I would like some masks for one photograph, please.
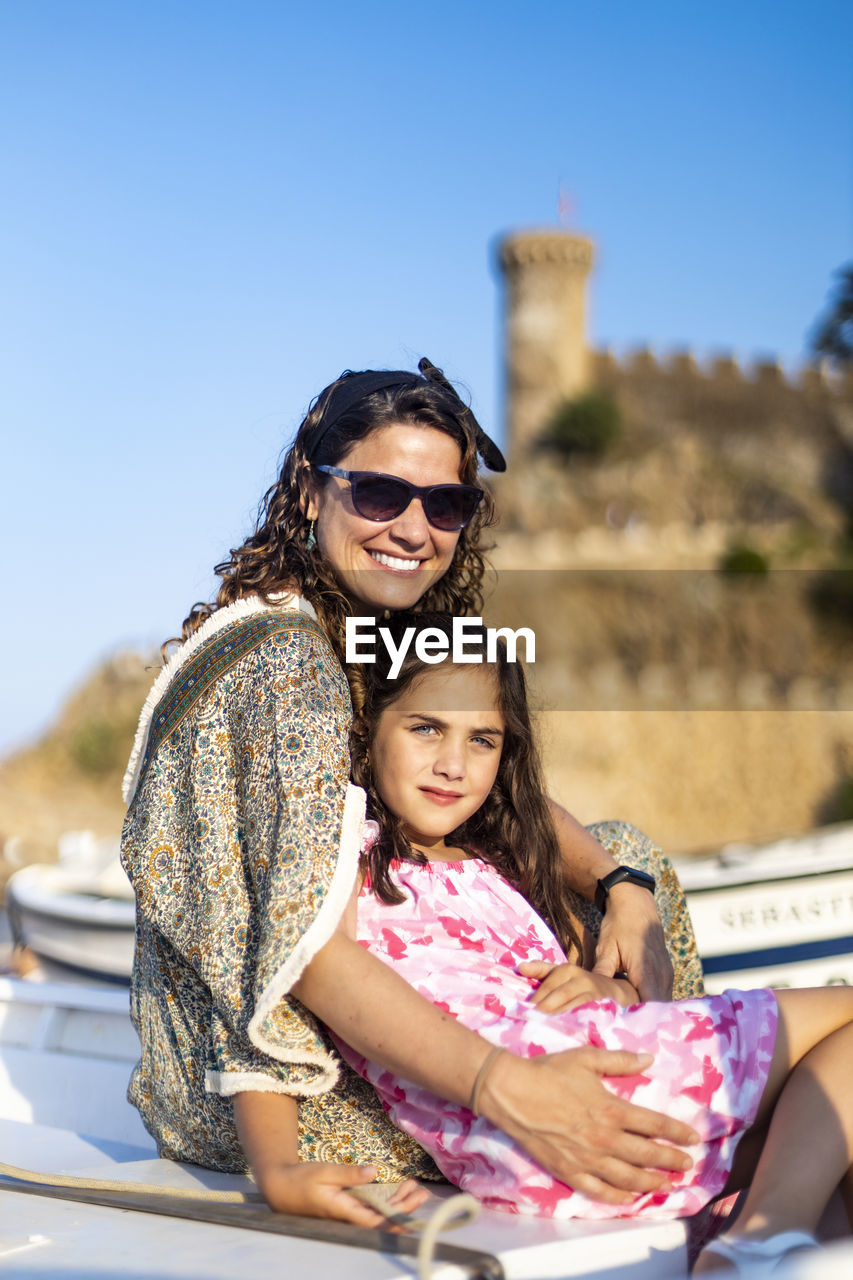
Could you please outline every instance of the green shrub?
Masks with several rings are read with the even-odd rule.
[[[766,576],[769,570],[769,562],[766,556],[755,548],[745,544],[737,544],[729,549],[722,557],[719,564],[720,572],[729,576],[742,575],[753,575]]]
[[[608,394],[598,391],[591,391],[563,402],[557,407],[547,425],[542,437],[542,445],[566,457],[578,454],[592,458],[602,457],[618,441],[622,433],[622,420],[620,408]]]

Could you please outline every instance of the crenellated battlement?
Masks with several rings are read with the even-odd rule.
[[[733,386],[752,387],[763,392],[771,388],[783,388],[800,395],[853,400],[853,375],[834,372],[826,361],[807,364],[794,371],[788,371],[776,360],[767,358],[743,364],[731,355],[717,355],[702,360],[689,348],[660,353],[646,346],[618,355],[609,349],[591,351],[589,355],[590,382],[595,385],[619,377],[656,377],[664,379],[689,379],[717,385],[728,393]]]
[[[534,266],[551,266],[577,268],[585,276],[592,267],[594,259],[594,247],[592,241],[584,237],[551,231],[530,231],[507,237],[502,243],[499,250],[502,269],[509,272]]]
[[[517,232],[499,246],[498,259],[506,290],[507,448],[511,457],[529,456],[559,402],[595,387],[611,392],[620,403],[629,429],[653,418],[675,431],[685,428],[713,434],[766,439],[768,429],[808,440],[813,449],[821,449],[833,437],[853,444],[853,375],[834,375],[825,364],[810,364],[790,373],[771,357],[745,365],[725,354],[700,359],[689,349],[660,354],[646,348],[622,355],[589,349],[585,331],[587,278],[595,257],[593,243],[584,236],[553,230]]]

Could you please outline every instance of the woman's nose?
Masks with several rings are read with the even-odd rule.
[[[415,497],[401,514],[393,521],[390,532],[392,536],[413,546],[421,546],[429,539],[429,524],[426,518],[422,502],[420,498]]]

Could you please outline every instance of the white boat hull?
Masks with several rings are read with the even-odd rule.
[[[132,895],[121,897],[99,891],[97,881],[87,874],[58,865],[36,865],[21,869],[10,878],[6,890],[7,910],[15,941],[30,948],[41,959],[77,972],[125,984],[129,979],[133,956],[135,921],[135,904]]]
[[[755,849],[729,847],[713,858],[675,860],[684,886],[705,971],[707,989],[712,993],[731,987],[853,984],[853,823]],[[117,864],[96,878],[62,866],[31,866],[14,874],[6,891],[15,937],[48,963],[113,981],[128,982],[132,963],[135,921],[133,898],[99,890],[101,885],[131,889],[123,877],[116,885]]]
[[[714,993],[727,987],[853,985],[853,823],[757,849],[730,848],[711,859],[676,861],[677,870],[684,885],[709,992]]]
[[[151,1141],[125,1097],[127,1079],[138,1050],[124,992],[61,984],[36,984],[0,978],[0,1160],[26,1169],[166,1187],[232,1190],[249,1189],[248,1179],[158,1159]],[[413,1280],[414,1259],[344,1245],[151,1215],[14,1192],[0,1178],[0,1269],[5,1280],[52,1280],[59,1275],[94,1280],[266,1280],[277,1274],[300,1280],[339,1275],[350,1280]],[[508,1280],[685,1280],[687,1227],[683,1221],[556,1222],[483,1210],[478,1220],[448,1236],[448,1243],[497,1256]],[[846,1242],[803,1264],[798,1280],[827,1280],[853,1273],[853,1244]],[[471,1272],[452,1264],[436,1265],[435,1280],[461,1280]]]

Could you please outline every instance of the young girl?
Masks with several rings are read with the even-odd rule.
[[[380,662],[362,667],[353,688],[361,707],[352,738],[354,778],[367,789],[374,830],[363,851],[364,880],[356,907],[359,942],[398,971],[421,993],[496,1046],[477,1079],[468,1107],[450,1104],[374,1065],[340,1042],[342,1055],[373,1085],[394,1122],[428,1149],[447,1178],[494,1208],[553,1217],[678,1216],[693,1214],[715,1196],[753,1181],[735,1232],[710,1247],[718,1256],[701,1258],[698,1270],[781,1256],[788,1249],[807,1246],[833,1189],[848,1178],[853,1148],[853,1094],[849,1088],[849,1063],[853,1054],[853,992],[836,988],[808,991],[740,991],[670,1004],[640,1004],[630,983],[583,970],[583,948],[540,780],[521,666],[508,661],[502,646],[492,664],[423,663],[412,646],[396,680],[386,676]],[[616,1048],[649,1054],[641,1074],[606,1081],[613,1093],[683,1120],[699,1135],[688,1172],[670,1175],[670,1188],[644,1193],[622,1207],[592,1199],[555,1180],[478,1113],[480,1101],[502,1069],[506,1050],[527,1057],[581,1046]],[[399,617],[389,624],[398,639],[407,626],[451,638],[450,621],[441,614]]]

